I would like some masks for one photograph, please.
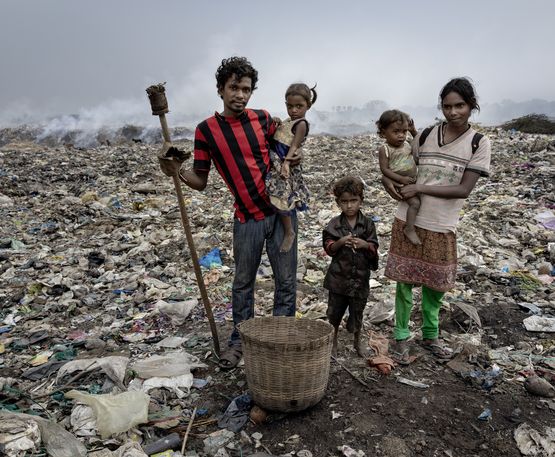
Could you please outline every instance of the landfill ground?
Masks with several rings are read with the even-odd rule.
[[[42,145],[15,139],[0,149],[0,437],[11,436],[3,413],[28,413],[58,422],[94,456],[141,457],[143,451],[123,449],[135,440],[145,445],[174,432],[185,435],[193,409],[197,407],[183,455],[250,456],[486,456],[555,455],[555,302],[553,281],[555,258],[555,219],[554,212],[555,136],[527,134],[491,128],[486,130],[492,141],[492,177],[480,180],[466,203],[458,230],[459,272],[456,288],[446,295],[440,318],[443,341],[455,350],[450,361],[441,361],[420,346],[418,305],[414,308],[410,366],[396,365],[390,374],[383,374],[351,350],[351,335],[341,328],[338,357],[331,361],[330,380],[323,399],[315,406],[301,413],[270,413],[264,423],[247,422],[241,432],[231,433],[217,445],[218,420],[233,399],[249,391],[243,365],[228,372],[217,368],[209,325],[205,316],[179,214],[172,180],[160,173],[156,156],[161,145],[131,143],[82,149],[67,145]],[[309,138],[305,148],[303,171],[313,198],[310,211],[299,217],[298,313],[301,319],[325,319],[327,293],[321,285],[329,261],[321,247],[321,229],[338,212],[330,188],[334,180],[345,175],[359,176],[367,184],[363,212],[375,216],[380,244],[380,268],[373,276],[365,317],[365,329],[372,338],[391,337],[395,284],[383,276],[389,242],[389,233],[396,205],[379,184],[376,134],[346,138],[323,136]],[[139,380],[137,361],[176,350],[185,350],[207,366],[192,370],[195,380],[191,390],[156,387],[149,390],[148,421],[108,437],[100,437],[93,421],[76,423],[76,402],[62,395],[73,388],[90,394],[120,393]],[[214,169],[204,193],[184,189],[186,205],[199,257],[219,247],[223,263],[203,272],[222,347],[231,332],[232,203],[228,190]],[[268,258],[263,257],[256,286],[256,315],[271,315],[273,286]],[[59,370],[78,359],[101,359],[111,356],[129,357],[119,377],[109,370],[82,368],[61,378]],[[42,437],[14,456],[77,455],[52,453]],[[534,393],[526,380],[535,375],[544,380],[543,391]],[[169,308],[177,302],[190,312],[186,319]],[[544,323],[543,331],[532,330],[535,318]],[[191,141],[182,141],[180,147],[191,151]]]

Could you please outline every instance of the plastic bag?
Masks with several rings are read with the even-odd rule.
[[[103,440],[114,434],[125,432],[137,425],[148,421],[148,409],[150,397],[142,392],[126,392],[115,395],[108,394],[100,395],[92,395],[73,390],[64,395],[68,398],[74,399],[81,403],[88,405],[92,408],[96,416],[96,426]]]
[[[139,444],[135,442],[127,442],[116,451],[114,453],[114,457],[149,457],[143,450]]]
[[[50,457],[86,457],[87,453],[85,446],[70,433],[58,424],[48,421],[44,421],[38,423],[47,452]]]
[[[100,368],[105,372],[108,377],[117,383],[122,383],[125,376],[127,366],[130,358],[122,356],[110,356],[102,358],[81,359],[72,361],[67,363],[60,368],[56,380],[57,382],[65,376],[77,371],[91,371]]]
[[[40,417],[21,413],[16,413],[0,411],[0,420],[7,418],[12,420],[17,419],[28,419],[36,422],[40,430],[43,442],[50,457],[87,457],[87,451],[84,445],[62,427],[56,423],[52,422]]]
[[[527,423],[522,423],[514,432],[514,438],[521,453],[526,456],[551,456],[555,454],[555,428],[546,428],[544,435],[534,429]]]
[[[197,357],[182,351],[168,353],[165,355],[154,355],[146,359],[140,360],[133,363],[131,367],[137,374],[140,378],[145,379],[156,377],[174,377],[189,374],[193,368],[206,367],[204,363],[200,362]]]
[[[222,262],[220,254],[220,248],[214,248],[199,260],[199,264],[203,267],[208,269],[215,268],[222,266]]]
[[[163,300],[158,301],[155,306],[161,313],[167,314],[175,325],[182,325],[193,309],[197,306],[198,302],[199,301],[195,298],[184,301],[172,302],[167,302]]]
[[[35,450],[40,446],[41,441],[41,437],[38,425],[35,420],[20,418],[0,418],[0,451],[5,455],[9,457],[13,457],[25,454],[24,451]]]
[[[189,395],[190,389],[193,383],[193,375],[190,373],[184,375],[173,377],[154,377],[144,381],[141,389],[143,392],[147,392],[152,389],[162,387],[167,388],[174,392],[179,399]],[[187,389],[185,392],[179,389],[181,388]]]

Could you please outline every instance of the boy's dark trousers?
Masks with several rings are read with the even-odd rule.
[[[331,325],[338,329],[346,310],[349,309],[349,316],[347,322],[347,330],[351,333],[358,333],[362,328],[363,312],[367,302],[367,297],[352,297],[340,294],[334,293],[330,291],[328,301],[327,316]]]

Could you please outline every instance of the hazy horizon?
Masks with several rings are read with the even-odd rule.
[[[429,0],[418,4],[401,0],[393,6],[379,2],[351,1],[341,5],[330,0],[298,2],[286,0],[271,8],[249,0],[240,5],[224,3],[132,0],[86,2],[82,0],[0,0],[3,13],[0,18],[0,53],[4,70],[0,96],[0,128],[20,119],[42,120],[76,114],[92,129],[107,125],[135,124],[144,125],[156,123],[150,113],[145,91],[150,84],[166,81],[172,119],[176,122],[221,110],[221,102],[216,93],[214,74],[222,58],[237,55],[247,56],[259,72],[259,84],[248,106],[267,109],[273,113],[283,113],[283,94],[288,84],[297,81],[318,84],[319,99],[314,109],[330,112],[337,105],[359,108],[369,101],[382,100],[389,106],[435,109],[439,89],[453,76],[469,76],[474,81],[483,108],[511,100],[517,104],[535,100],[555,101],[555,61],[546,57],[552,54],[552,19],[555,15],[555,3],[546,0],[527,2],[493,0],[489,2],[468,1],[463,5]],[[484,110],[475,120],[486,119]]]

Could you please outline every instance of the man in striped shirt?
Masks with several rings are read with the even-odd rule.
[[[179,173],[180,180],[195,190],[205,190],[212,162],[235,198],[234,208],[233,247],[235,263],[235,272],[232,294],[232,303],[234,327],[227,350],[221,355],[220,367],[227,369],[235,367],[241,358],[241,342],[236,326],[241,322],[254,316],[254,287],[263,249],[265,245],[275,278],[274,307],[273,314],[291,316],[295,315],[297,254],[296,237],[294,247],[285,253],[280,252],[284,231],[266,192],[265,179],[270,165],[269,150],[269,140],[275,131],[277,125],[267,111],[245,108],[256,86],[258,74],[245,57],[234,57],[223,60],[216,74],[218,93],[223,102],[223,111],[215,114],[198,125],[195,132],[193,169],[180,171],[178,162],[163,161],[162,170],[170,176]],[[297,232],[297,216],[293,214],[293,227]],[[293,164],[301,162],[298,156]]]

